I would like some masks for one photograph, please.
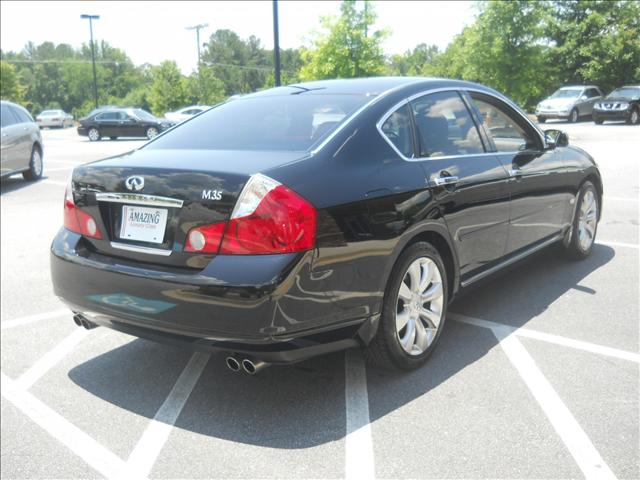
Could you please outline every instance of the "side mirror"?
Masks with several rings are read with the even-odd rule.
[[[581,101],[585,101],[589,99],[588,98],[587,95],[582,95],[580,98]]]
[[[568,134],[560,130],[555,129],[545,130],[545,139],[548,149],[553,149],[557,147],[565,147],[569,145],[569,139]]]

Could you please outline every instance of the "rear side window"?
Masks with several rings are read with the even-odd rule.
[[[120,116],[120,112],[106,112],[101,114],[96,117],[97,120],[117,120]]]
[[[531,137],[519,123],[512,114],[508,113],[497,106],[477,98],[471,100],[479,111],[483,126],[487,134],[491,136],[498,152],[510,152],[521,151],[534,146],[535,144]]]
[[[267,151],[305,151],[326,137],[333,131],[351,114],[371,98],[363,95],[338,95],[301,93],[287,95],[244,97],[225,103],[206,112],[175,128],[157,139],[144,148],[156,149],[197,149]]]
[[[10,108],[16,118],[18,119],[18,123],[31,123],[34,121],[33,120],[29,114],[25,111],[19,108],[11,107],[10,105]]]
[[[466,106],[457,92],[439,92],[421,97],[411,103],[418,140],[420,157],[435,157],[453,155],[462,155],[484,153],[484,148],[477,129]]]
[[[1,123],[1,127],[7,127],[14,124],[18,123],[18,119],[16,118],[7,104],[1,104],[0,117]]]
[[[597,89],[593,88],[590,88],[586,90],[586,96],[589,98],[597,97],[601,95],[600,94]]]
[[[404,105],[389,116],[382,125],[381,129],[386,138],[391,142],[400,153],[406,157],[414,157],[413,139],[411,127],[410,112],[408,105]]]

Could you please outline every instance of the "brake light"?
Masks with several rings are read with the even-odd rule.
[[[101,233],[93,217],[80,209],[76,206],[73,197],[71,182],[65,191],[64,208],[64,227],[76,233],[89,237],[98,239],[102,238]]]
[[[292,190],[270,178],[260,174],[253,175],[244,188],[228,223],[220,249],[220,254],[268,254],[297,252],[312,249],[315,244],[317,213],[312,205]]]
[[[205,253],[217,253],[224,233],[225,222],[202,226],[191,229],[188,233],[184,251],[188,252]]]

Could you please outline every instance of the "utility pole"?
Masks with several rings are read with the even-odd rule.
[[[275,86],[281,86],[281,72],[280,57],[279,36],[278,13],[278,5],[277,0],[273,0],[273,21],[274,43],[274,50]]]
[[[192,26],[186,27],[187,30],[196,30],[197,52],[197,56],[198,82],[200,93],[199,103],[202,103],[203,91],[202,85],[201,66],[201,54],[200,47],[201,49],[200,38],[200,30],[208,27],[208,23],[202,23],[204,24],[199,24]]]
[[[79,17],[82,19],[89,19],[90,31],[91,52],[92,56],[93,76],[93,86],[94,94],[95,108],[98,108],[98,101],[97,80],[94,44],[92,26],[92,21],[97,20],[101,17],[98,15],[93,15],[83,14]]]

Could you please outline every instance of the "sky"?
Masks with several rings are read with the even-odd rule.
[[[0,4],[0,46],[3,51],[20,51],[29,40],[37,44],[44,42],[67,43],[76,47],[89,40],[89,21],[80,19],[81,14],[100,15],[100,19],[94,22],[94,39],[107,41],[110,45],[124,50],[135,64],[149,63],[157,64],[166,59],[175,60],[183,73],[188,74],[195,68],[197,61],[196,31],[189,31],[185,27],[208,22],[208,27],[201,31],[201,44],[217,29],[231,29],[244,38],[253,35],[257,36],[266,48],[273,48],[272,2],[268,0],[258,1],[48,1],[39,2],[3,0]],[[434,44],[443,49],[464,26],[472,23],[476,13],[475,2],[459,1],[373,1],[378,18],[374,29],[387,28],[392,32],[383,45],[386,54],[401,53],[421,43]],[[294,48],[310,44],[313,31],[321,31],[319,16],[338,14],[340,3],[336,1],[318,1],[280,0],[279,5],[280,48]]]

